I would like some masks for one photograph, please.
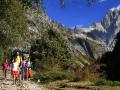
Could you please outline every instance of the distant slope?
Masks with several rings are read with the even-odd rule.
[[[120,9],[118,8],[119,6],[118,7],[110,9],[107,13],[106,15],[101,22],[98,22],[93,24],[87,28],[75,28],[72,33],[71,35],[73,36],[73,41],[76,41],[76,39],[82,40],[82,41],[81,43],[77,42],[76,45],[77,47],[78,43],[80,44],[78,45],[81,47],[85,54],[89,55],[94,58],[96,59],[100,57],[101,57],[101,55],[108,51],[112,51],[115,45],[116,41],[116,37],[118,33],[120,30]]]
[[[113,9],[113,8],[108,11],[106,15],[101,22],[92,24],[92,25],[89,27],[93,29],[89,30],[86,29],[87,33],[88,36],[92,35],[93,40],[94,39],[98,39],[102,41],[103,43],[104,41],[107,46],[108,44],[108,46],[112,51],[115,45],[115,40],[116,36],[120,30],[120,10],[117,6],[116,8]]]

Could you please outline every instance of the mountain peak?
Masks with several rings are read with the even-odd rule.
[[[120,10],[120,4],[116,7],[114,7],[109,10],[113,11],[116,10]]]

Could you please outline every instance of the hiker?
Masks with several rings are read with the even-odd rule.
[[[28,72],[29,74],[28,78],[30,79],[32,75],[32,70],[31,69],[32,61],[31,63],[29,56],[28,58],[28,63],[27,61],[28,66],[27,64],[28,68]]]
[[[22,59],[22,58],[17,50],[16,55],[17,56],[15,56],[18,64],[21,65]]]
[[[26,80],[28,80],[29,74],[28,65],[28,61],[26,61],[26,67],[25,74]]]
[[[26,62],[26,71],[25,69],[26,80],[30,79],[31,77],[31,66],[32,62],[31,64],[29,57],[28,60]]]
[[[19,65],[18,70],[19,74],[18,75],[20,81],[21,79],[20,75],[21,73],[21,68],[22,58],[19,53],[17,50],[16,54],[15,58],[16,56],[16,61],[18,64]]]
[[[17,84],[16,83],[16,81],[18,78],[19,71],[18,70],[19,65],[16,58],[15,56],[14,61],[12,65],[12,74],[11,72],[13,79],[13,85]]]
[[[7,73],[9,66],[7,58],[4,59],[3,68],[3,74],[6,80],[7,74]]]
[[[26,57],[24,55],[23,60],[21,64],[21,80],[24,80],[25,79],[25,75],[26,63]]]

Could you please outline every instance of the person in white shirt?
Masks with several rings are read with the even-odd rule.
[[[19,72],[18,69],[19,65],[16,60],[16,58],[15,58],[13,63],[12,66],[12,71],[13,81],[13,85],[17,84],[16,83],[16,81],[18,77]]]

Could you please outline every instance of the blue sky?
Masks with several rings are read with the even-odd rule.
[[[49,17],[50,18],[68,27],[73,27],[77,25],[78,26],[82,27],[86,27],[95,22],[98,22],[102,20],[102,19],[110,8],[115,7],[119,5],[120,5],[120,0],[99,0],[102,1],[94,5],[89,7],[87,4],[86,0],[65,0],[65,8],[61,8],[59,0],[45,0],[46,9],[46,13]]]

